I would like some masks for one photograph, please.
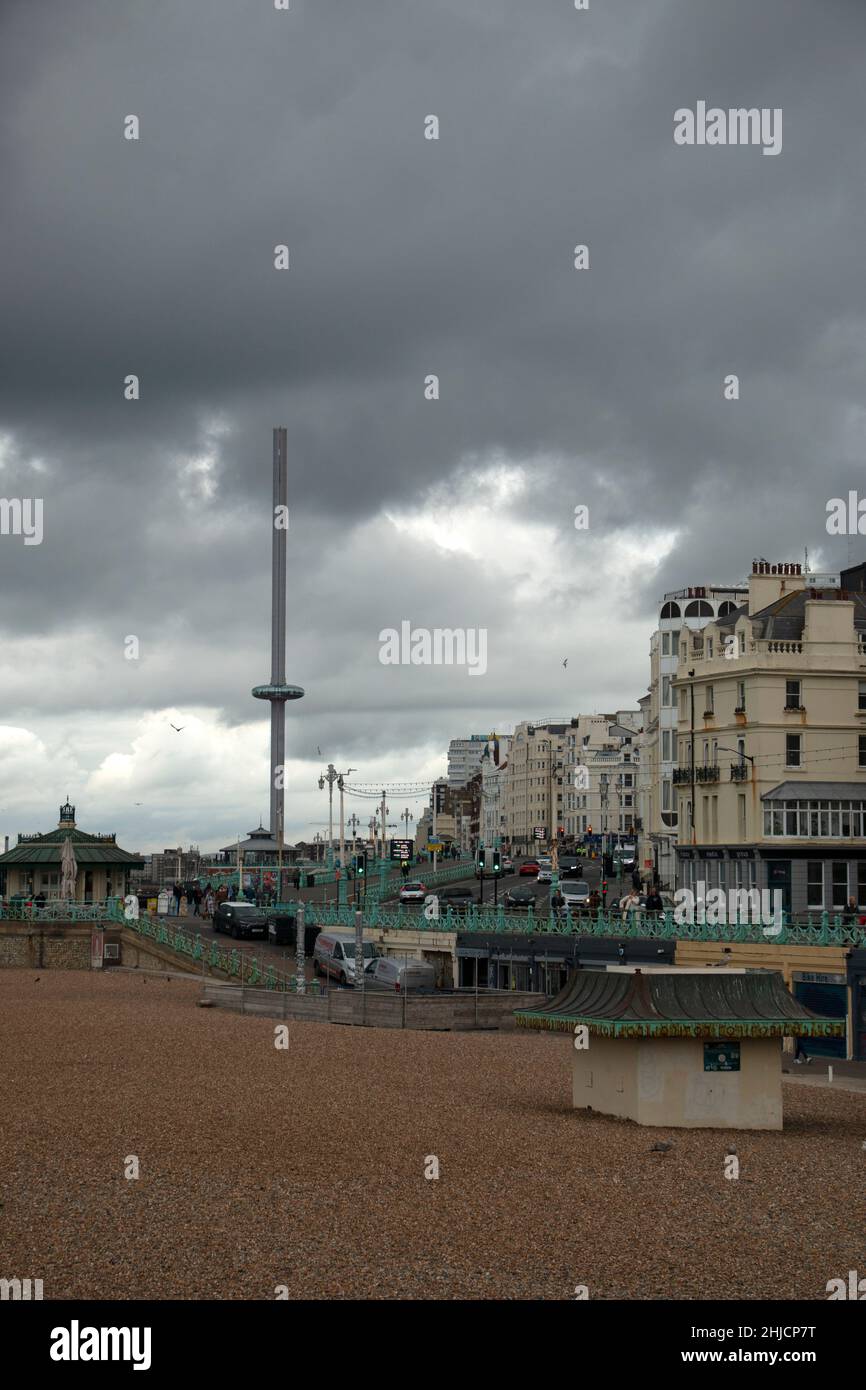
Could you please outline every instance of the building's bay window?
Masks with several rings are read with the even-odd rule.
[[[781,801],[764,804],[764,835],[770,837],[795,838],[822,838],[845,839],[862,837],[866,802],[862,801]]]

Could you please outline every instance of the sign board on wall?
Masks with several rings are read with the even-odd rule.
[[[708,1072],[727,1072],[740,1071],[740,1041],[709,1041],[704,1043],[704,1062],[703,1071]]]

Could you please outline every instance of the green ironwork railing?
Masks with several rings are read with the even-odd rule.
[[[200,962],[211,971],[225,975],[227,980],[276,991],[297,992],[297,979],[295,975],[276,970],[270,961],[263,967],[255,956],[221,944],[215,940],[203,941],[200,935],[164,919],[142,916],[135,920],[127,921],[123,924],[144,940],[149,939],[189,960]],[[318,981],[314,980],[306,983],[306,992],[315,998],[323,992]]]
[[[565,912],[541,914],[471,905],[464,911],[446,907],[437,918],[427,918],[419,908],[405,905],[387,906],[368,903],[363,919],[365,927],[395,930],[442,932],[499,932],[633,938],[656,940],[689,940],[738,944],[787,944],[837,946],[866,945],[866,930],[825,913],[814,920],[794,922],[787,915],[781,928],[745,920],[723,925],[675,922],[672,914],[633,914],[626,918],[600,910],[594,913]],[[315,925],[352,927],[355,912],[351,905],[307,903],[306,921]]]
[[[39,906],[31,899],[4,903],[0,901],[0,920],[12,920],[46,922],[54,921],[71,922],[118,922],[124,919],[123,899],[112,898],[91,903],[54,899],[48,899],[43,906]]]

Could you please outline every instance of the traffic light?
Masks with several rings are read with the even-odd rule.
[[[494,874],[499,874],[501,871],[501,854],[499,848],[493,848],[493,870]]]
[[[365,851],[357,855],[357,867],[356,865],[357,876],[360,878],[365,876],[367,863],[367,855]]]
[[[486,862],[486,852],[484,847],[480,847],[477,852],[477,866],[479,870],[483,872],[485,870]]]

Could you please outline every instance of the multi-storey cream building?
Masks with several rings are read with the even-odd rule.
[[[842,911],[851,898],[866,911],[866,596],[862,592],[862,567],[820,585],[797,564],[772,564],[755,561],[746,603],[708,623],[701,632],[681,630],[676,677],[678,760],[672,779],[677,792],[679,881],[683,886],[779,888],[784,908],[799,917]]]
[[[614,841],[634,836],[637,813],[638,738],[642,725],[641,710],[621,710],[613,714],[578,716],[566,738],[565,766],[567,775],[564,818],[567,838],[579,839],[586,833],[599,834]]]
[[[566,733],[570,726],[568,718],[535,723],[528,721],[518,723],[512,736],[507,768],[501,791],[501,813],[502,835],[507,847],[514,853],[528,853],[546,846],[555,835],[563,800],[563,760]]]
[[[639,859],[644,870],[649,870],[659,882],[672,886],[675,880],[678,823],[677,800],[673,777],[677,761],[677,712],[673,684],[677,671],[681,633],[699,632],[715,619],[729,615],[746,601],[748,591],[745,586],[712,586],[698,585],[666,593],[659,611],[658,625],[650,640],[650,670],[649,697],[640,744],[643,791],[639,832],[640,838]]]
[[[489,741],[480,765],[481,781],[480,837],[485,846],[492,847],[499,845],[504,835],[503,789],[507,773],[507,762],[511,739],[501,735]]]
[[[619,711],[615,713],[518,723],[513,734],[500,798],[502,835],[514,853],[527,853],[558,842],[565,845],[581,840],[586,833],[631,834],[636,811],[635,746],[640,724],[640,711]]]

